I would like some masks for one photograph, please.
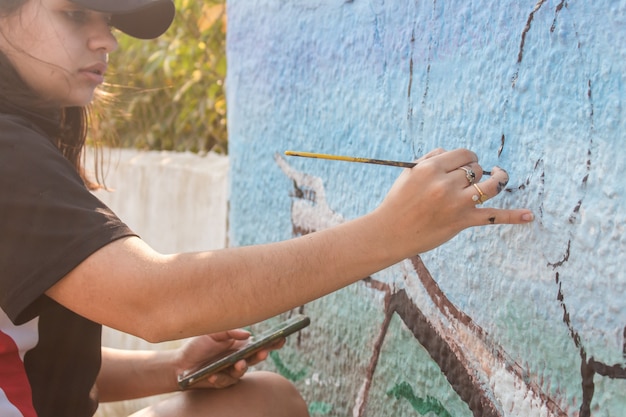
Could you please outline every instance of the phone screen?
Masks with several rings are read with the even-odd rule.
[[[197,382],[213,374],[221,371],[233,365],[239,360],[248,358],[264,348],[270,346],[280,339],[288,336],[306,327],[310,324],[310,318],[304,315],[296,315],[287,320],[256,336],[252,336],[246,345],[236,351],[228,352],[220,358],[214,359],[209,363],[196,370],[183,372],[178,378],[178,384],[181,389],[185,389]]]

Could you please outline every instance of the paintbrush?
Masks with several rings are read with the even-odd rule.
[[[357,157],[334,155],[317,153],[293,151],[285,151],[285,155],[290,156],[295,156],[322,159],[364,163],[409,168],[415,167],[416,163],[414,162],[405,162]],[[488,171],[483,171],[483,174],[488,175],[492,174]]]
[[[344,156],[325,154],[306,152],[289,151],[285,151],[285,155],[290,156],[295,156],[313,158],[333,160],[374,164],[410,168],[414,167],[417,164],[414,162],[404,162],[385,160],[366,158]]]

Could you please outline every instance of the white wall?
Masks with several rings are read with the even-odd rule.
[[[96,194],[119,215],[121,219],[155,249],[165,253],[223,248],[226,242],[227,190],[228,158],[217,154],[202,156],[190,153],[154,152],[145,152],[115,149],[104,151],[104,157],[110,160],[109,171],[106,175],[105,184],[114,191],[100,191]]]

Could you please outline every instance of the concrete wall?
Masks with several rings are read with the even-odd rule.
[[[107,150],[102,154],[108,161],[109,170],[106,176],[106,185],[113,191],[99,191],[95,194],[103,201],[130,227],[155,249],[163,253],[172,253],[224,248],[227,244],[228,174],[229,161],[227,157],[214,154],[199,156],[194,154],[162,152],[140,152],[132,150]],[[103,344],[110,347],[140,349],[162,349],[176,347],[180,342],[150,344],[142,340],[105,327],[103,334]],[[101,404],[97,417],[116,417],[125,416],[159,399],[151,398],[139,400],[106,404]]]
[[[108,168],[105,179],[105,184],[111,191],[100,190],[95,194],[110,207],[132,229],[156,250],[165,253],[215,249],[225,247],[227,242],[228,178],[228,157],[211,153],[203,156],[190,153],[160,152],[145,152],[123,149],[103,150],[102,155],[108,161],[104,164]]]
[[[313,415],[344,416],[622,416],[626,407],[626,316],[624,258],[626,243],[624,113],[626,61],[626,0],[569,1],[305,0],[228,0],[228,89],[231,172],[230,240],[233,246],[280,240],[361,215],[377,206],[399,171],[395,168],[280,157],[288,149],[409,161],[435,147],[473,149],[487,168],[497,164],[508,170],[512,179],[504,195],[486,204],[501,207],[530,207],[538,217],[533,225],[493,227],[466,231],[440,248],[407,261],[337,293],[302,307],[314,323],[273,358],[269,365],[295,380],[307,398]]]

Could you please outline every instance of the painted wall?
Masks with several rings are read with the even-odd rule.
[[[399,173],[395,168],[280,156],[287,149],[409,161],[435,147],[474,149],[486,169],[497,164],[508,170],[512,178],[504,195],[486,204],[501,207],[530,207],[538,218],[532,225],[492,227],[465,231],[450,242],[301,308],[314,323],[273,358],[271,365],[295,381],[307,397],[313,415],[344,416],[623,416],[626,408],[626,279],[623,256],[626,250],[624,111],[626,60],[626,0],[567,1],[563,0],[490,1],[276,0],[228,0],[228,90],[231,167],[230,239],[233,246],[280,240],[335,224],[374,209]]]

